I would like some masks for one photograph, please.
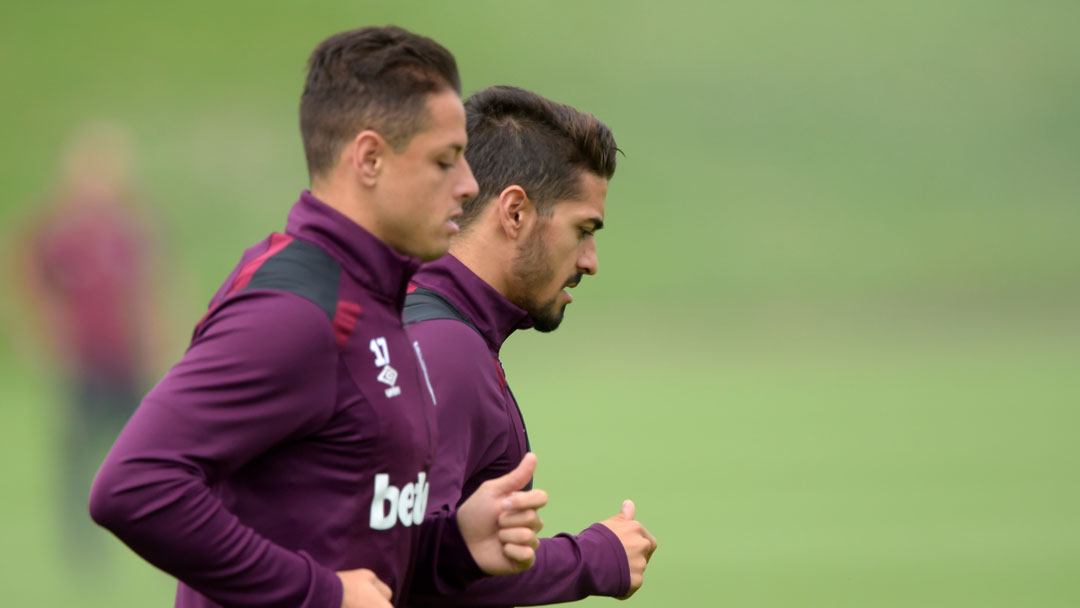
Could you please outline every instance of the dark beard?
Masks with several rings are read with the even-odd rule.
[[[556,309],[556,303],[557,299],[552,299],[549,302],[533,311],[529,311],[530,315],[533,320],[535,330],[543,333],[547,333],[556,330],[563,320],[566,304],[564,304]]]
[[[552,282],[555,272],[550,262],[547,250],[539,230],[532,234],[527,242],[520,248],[512,261],[512,272],[519,280],[517,287],[509,299],[529,314],[534,323],[534,329],[546,333],[555,330],[564,318],[565,304],[557,306],[558,294],[553,298],[545,302],[537,302],[535,294]]]

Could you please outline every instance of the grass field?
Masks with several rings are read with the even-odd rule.
[[[456,52],[467,93],[492,84],[516,84],[593,112],[611,125],[624,152],[610,189],[599,276],[583,282],[558,333],[516,335],[504,349],[504,361],[541,460],[537,484],[550,492],[546,532],[577,530],[615,513],[624,497],[636,499],[639,517],[661,542],[634,606],[1075,606],[1080,604],[1080,446],[1080,170],[1080,46],[1074,35],[1080,4],[1049,2],[915,2],[572,3],[187,3],[158,8],[130,1],[13,5],[0,8],[0,69],[8,93],[0,97],[0,234],[6,248],[55,175],[57,154],[67,133],[89,118],[111,116],[130,126],[140,153],[140,178],[161,226],[169,263],[166,366],[182,352],[184,336],[243,248],[274,230],[306,181],[295,116],[306,54],[322,37],[350,26],[394,22],[430,35]],[[0,376],[7,424],[0,450],[7,490],[0,504],[3,604],[25,606],[158,606],[170,603],[174,584],[103,535],[101,556],[64,558],[58,516],[56,434],[61,388],[22,331],[11,296],[0,294]]]

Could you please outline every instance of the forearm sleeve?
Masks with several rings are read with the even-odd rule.
[[[239,297],[220,308],[206,322],[183,358],[147,396],[120,435],[95,479],[90,502],[91,516],[145,559],[219,604],[234,606],[288,605],[309,608],[339,608],[342,592],[339,577],[304,553],[291,551],[266,539],[227,510],[212,488],[214,484],[277,444],[302,437],[325,423],[333,411],[336,352],[332,331],[324,314],[312,303],[291,294],[256,292]]]
[[[438,596],[459,591],[467,584],[487,576],[475,562],[457,525],[456,512],[449,509],[443,509],[436,512],[429,512],[422,526],[421,537],[414,562],[413,577],[409,592],[423,596]]]
[[[577,535],[563,534],[541,540],[535,564],[528,570],[514,575],[486,577],[475,581],[457,590],[445,587],[433,594],[430,589],[424,590],[416,589],[411,606],[465,606],[486,607],[543,605],[580,600],[590,595],[621,596],[629,590],[630,584],[629,564],[624,550],[616,535],[607,527],[597,523]]]

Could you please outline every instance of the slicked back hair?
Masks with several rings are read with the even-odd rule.
[[[472,223],[491,200],[512,184],[522,187],[533,202],[541,216],[550,217],[557,201],[577,197],[581,191],[581,173],[585,170],[609,181],[615,172],[617,147],[610,128],[594,116],[545,98],[533,92],[510,86],[494,86],[476,93],[466,100],[468,143],[465,156],[479,185],[478,196],[464,204],[463,215],[456,221],[464,229]]]
[[[435,41],[395,26],[359,28],[334,35],[319,44],[309,58],[307,79],[300,103],[300,127],[310,176],[314,178],[325,173],[335,165],[343,147],[363,130],[371,129],[379,133],[397,152],[406,147],[413,136],[425,128],[429,117],[426,105],[428,95],[451,89],[461,95],[461,85],[455,59],[449,51]]]

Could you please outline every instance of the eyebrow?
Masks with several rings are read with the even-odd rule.
[[[597,217],[589,218],[585,222],[592,222],[593,226],[592,231],[598,231],[602,229],[604,225],[603,220]]]

